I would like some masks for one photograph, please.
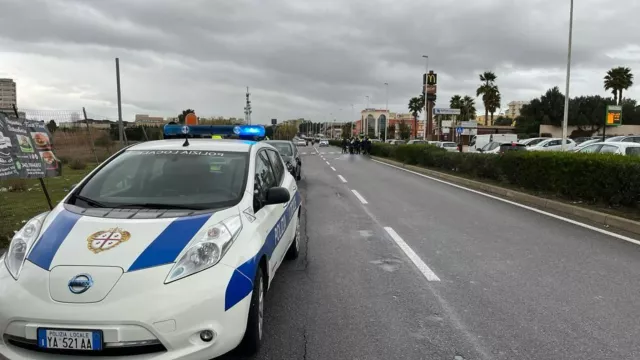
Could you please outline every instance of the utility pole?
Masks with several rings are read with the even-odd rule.
[[[569,29],[568,52],[567,64],[566,79],[566,83],[565,100],[563,121],[562,128],[562,138],[561,151],[565,151],[566,147],[567,137],[568,118],[569,104],[570,76],[572,43],[573,12],[574,1],[570,0],[570,14]]]
[[[119,141],[121,145],[124,137],[124,129],[122,117],[121,93],[119,61],[119,58],[115,58],[116,71],[117,91],[117,101],[118,111]]]
[[[244,109],[245,111],[245,122],[248,126],[249,125],[251,124],[251,113],[252,113],[251,109],[251,105],[249,88],[247,85],[246,90],[246,104]]]
[[[423,129],[423,140],[427,140],[427,136],[429,128],[430,128],[429,123],[429,104],[427,91],[426,86],[428,84],[425,84],[425,89],[423,89],[424,94],[425,114],[425,123]],[[429,59],[428,55],[423,55],[422,57],[426,59],[425,75],[428,80],[429,66]]]
[[[389,121],[390,113],[389,115],[388,102],[389,95],[388,92],[388,83],[385,83],[386,95],[386,104],[385,108],[386,112],[386,117],[384,133],[384,140],[386,143],[388,133]]]

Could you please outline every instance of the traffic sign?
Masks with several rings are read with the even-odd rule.
[[[457,126],[456,131],[458,134],[462,134],[464,130],[464,128],[462,127],[458,127]]]
[[[439,108],[434,108],[433,110],[433,114],[438,115],[459,115],[461,114],[461,110],[459,109]]]

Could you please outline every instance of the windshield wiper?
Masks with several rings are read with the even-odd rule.
[[[108,207],[108,206],[99,202],[83,196],[77,194],[73,196],[75,197],[73,198],[81,200],[95,207],[101,208],[105,208]]]
[[[191,210],[203,210],[201,209],[195,208],[191,206],[172,204],[152,203],[137,203],[133,204],[124,204],[116,206],[118,208],[134,208],[157,209],[170,209]]]

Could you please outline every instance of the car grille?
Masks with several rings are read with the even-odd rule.
[[[139,355],[163,352],[168,350],[158,341],[148,345],[141,346],[119,347],[109,347],[108,343],[104,343],[104,349],[100,351],[84,351],[43,349],[38,346],[36,340],[31,340],[15,336],[5,335],[4,341],[9,344],[23,349],[45,354],[60,355],[94,357],[121,356]]]

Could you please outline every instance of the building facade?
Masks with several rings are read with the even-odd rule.
[[[519,116],[520,116],[520,111],[524,105],[526,105],[530,103],[527,101],[513,101],[508,103],[508,109],[506,115],[508,117],[512,119],[514,119]]]
[[[12,79],[4,78],[0,78],[0,110],[12,110],[14,105],[17,107],[17,101],[16,84]]]
[[[165,124],[166,122],[163,117],[151,116],[147,114],[136,114],[135,117],[135,124],[137,125],[152,126],[161,126]]]

